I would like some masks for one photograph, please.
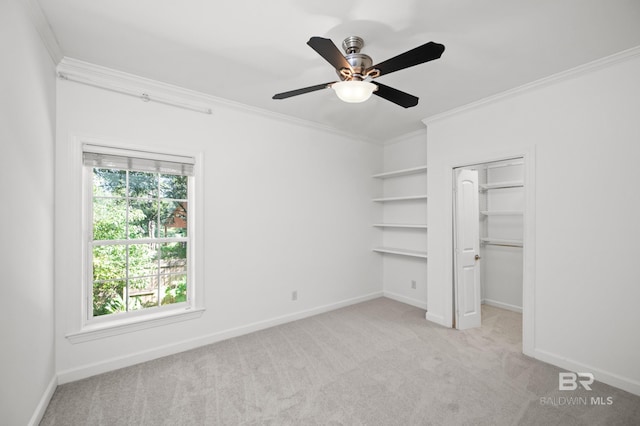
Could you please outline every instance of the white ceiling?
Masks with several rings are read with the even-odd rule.
[[[422,119],[559,72],[640,45],[640,0],[356,0],[303,1],[299,0],[120,0],[98,1],[76,0],[38,0],[65,56],[154,79],[256,107],[327,125],[351,133],[382,141],[422,128]],[[353,34],[365,39],[364,52],[377,63],[430,41],[444,44],[446,49],[441,59],[380,77],[380,82],[420,97],[418,106],[406,109],[375,96],[364,104],[346,104],[337,99],[332,90],[323,90],[283,100],[271,100],[273,94],[336,80],[334,69],[305,43],[312,36],[329,37],[339,48],[344,38]]]

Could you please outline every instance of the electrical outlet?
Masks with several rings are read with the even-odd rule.
[[[416,289],[417,287],[416,281],[415,280],[411,280],[411,287],[412,289]]]
[[[291,295],[291,299],[292,301],[296,301],[298,297],[297,291],[292,291]]]

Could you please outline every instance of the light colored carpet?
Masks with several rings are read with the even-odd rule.
[[[521,355],[521,315],[484,305],[482,328],[468,331],[451,330],[426,322],[423,310],[383,298],[370,301],[215,344],[60,386],[56,390],[41,425],[515,425],[640,425],[640,397],[597,382],[591,391],[558,391],[558,368]],[[611,406],[581,405],[552,406],[541,404],[540,399],[566,397],[613,397]]]

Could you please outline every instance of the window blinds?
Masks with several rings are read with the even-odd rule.
[[[84,165],[96,168],[110,168],[145,172],[162,173],[178,175],[190,176],[194,174],[195,159],[189,156],[171,155],[135,150],[131,150],[84,144],[83,147],[83,161]]]

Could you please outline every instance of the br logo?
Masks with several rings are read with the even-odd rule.
[[[593,373],[587,373],[581,372],[577,373],[569,372],[559,372],[559,390],[576,390],[578,387],[578,383],[586,390],[591,390],[590,385],[595,381]]]

